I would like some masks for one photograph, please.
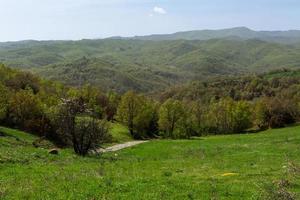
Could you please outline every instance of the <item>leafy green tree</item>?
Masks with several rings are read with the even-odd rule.
[[[26,122],[29,122],[35,119],[42,118],[43,113],[41,104],[40,100],[36,97],[32,91],[33,90],[19,90],[21,91],[15,93],[11,98],[9,102],[9,108],[8,106],[9,112],[9,117],[13,124],[18,125],[16,126],[24,127],[26,126]]]
[[[107,105],[105,108],[105,111],[107,120],[111,121],[114,120],[115,116],[117,113],[118,105],[120,100],[120,96],[118,95],[114,92],[109,92],[107,95],[108,104]]]
[[[127,126],[132,136],[137,139],[140,139],[154,136],[157,132],[157,105],[154,101],[149,100],[143,96],[138,95],[131,91],[129,91],[122,96],[120,103],[118,107],[117,116],[117,120],[121,122]]]
[[[84,102],[86,104],[87,108],[91,109],[94,111],[98,118],[103,118],[104,113],[103,108],[99,103],[99,102],[96,100],[100,98],[98,97],[103,95],[102,94],[99,89],[88,84],[80,88],[71,88],[68,92],[68,97],[71,98],[81,98]]]
[[[234,107],[232,111],[233,112],[232,114],[233,120],[232,118],[233,127],[233,131],[234,133],[238,133],[242,131],[251,127],[252,125],[252,108],[250,104],[248,102],[244,101],[239,101],[234,103]]]
[[[177,100],[169,99],[161,105],[159,112],[159,126],[160,130],[164,132],[164,137],[168,137],[175,138],[177,137],[175,131],[177,128],[177,131],[180,126],[183,119],[184,121],[185,113],[183,103]],[[182,133],[178,132],[176,133],[179,134],[184,134]]]
[[[0,95],[1,93],[0,98],[0,121],[4,120],[8,113],[8,106],[9,96],[9,92],[8,88],[7,88],[3,85],[0,82]]]
[[[190,107],[188,108],[190,109],[186,108],[188,115],[188,120],[195,136],[200,136],[206,133],[207,133],[206,117],[208,110],[208,105],[203,104],[202,101],[198,100],[199,101],[188,102],[188,105],[185,107]]]
[[[136,116],[134,119],[134,128],[136,132],[141,136],[139,137],[154,137],[157,135],[158,131],[158,104],[155,102],[142,97],[141,100],[141,110]]]
[[[234,101],[230,98],[224,98],[226,99],[222,99],[217,102],[213,103],[211,103],[207,117],[208,123],[211,127],[211,130],[216,133],[224,134],[229,133],[237,133],[242,131],[250,127],[251,125],[251,117],[252,117],[250,108],[250,104],[244,101],[237,101],[239,102]]]
[[[130,91],[126,93],[121,97],[120,105],[119,103],[117,114],[117,120],[118,120],[126,125],[129,129],[130,133],[133,137],[137,138],[138,136],[134,129],[134,121],[139,112],[142,112],[141,107],[142,109],[142,101],[141,97],[132,91]]]

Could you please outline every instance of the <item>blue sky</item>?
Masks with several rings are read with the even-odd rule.
[[[300,0],[0,0],[0,41],[12,41],[30,39],[44,40],[55,39],[67,39],[100,38],[119,35],[124,36],[144,35],[162,33],[170,33],[178,31],[205,29],[216,29],[240,26],[246,26],[255,30],[277,30],[300,29]]]

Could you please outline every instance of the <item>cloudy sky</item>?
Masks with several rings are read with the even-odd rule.
[[[277,30],[300,29],[300,0],[294,0],[195,0],[0,0],[0,41],[12,41],[30,39],[42,40],[55,39],[67,39],[100,38],[119,35],[126,36],[143,35],[161,33],[169,33],[180,31],[202,29],[216,29],[240,26],[245,26],[257,30]]]

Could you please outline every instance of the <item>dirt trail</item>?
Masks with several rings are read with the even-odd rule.
[[[118,144],[104,149],[100,149],[96,152],[102,152],[100,153],[107,152],[112,152],[117,151],[122,149],[127,148],[138,145],[139,144],[145,143],[149,141],[130,141],[132,142],[127,142],[122,144]]]

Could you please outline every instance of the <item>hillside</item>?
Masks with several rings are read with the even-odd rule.
[[[285,44],[294,44],[300,42],[300,30],[278,31],[255,31],[250,29],[246,27],[236,27],[234,28],[225,29],[217,30],[199,30],[179,32],[171,34],[162,34],[143,36],[136,36],[129,39],[146,40],[158,41],[171,40],[201,40],[220,39],[239,40],[258,39],[263,41],[280,43]]]
[[[171,41],[151,41],[112,39],[101,40],[61,41],[26,41],[14,43],[4,43],[0,44],[0,62],[4,63],[10,66],[32,71],[52,80],[58,80],[68,84],[76,86],[87,83],[99,86],[105,89],[112,89],[119,92],[123,92],[131,89],[142,92],[149,92],[155,90],[162,90],[170,86],[193,80],[201,80],[216,76],[225,75],[232,75],[248,73],[259,73],[282,68],[299,68],[300,64],[300,47],[266,42],[258,40],[225,40],[217,39],[202,41],[177,40]]]
[[[178,199],[239,199],[271,199],[280,198],[284,195],[295,195],[295,199],[299,198],[300,171],[299,148],[300,141],[299,126],[282,129],[270,130],[259,134],[239,135],[205,137],[201,139],[170,141],[172,140],[153,141],[128,149],[122,150],[116,153],[106,153],[100,156],[95,155],[83,158],[75,155],[68,149],[59,150],[59,155],[52,155],[47,152],[49,147],[37,148],[33,147],[32,142],[37,139],[27,133],[0,127],[0,166],[1,172],[0,195],[1,199],[52,199],[133,199]]]
[[[233,98],[235,100],[239,100],[254,101],[262,97],[269,97],[280,96],[284,98],[294,98],[298,99],[297,95],[299,94],[300,78],[300,70],[288,70],[279,70],[257,75],[228,76],[226,77],[218,77],[207,80],[194,81],[186,84],[178,85],[169,88],[162,92],[152,93],[153,96],[162,100],[171,98],[188,101],[196,101],[200,100],[207,103],[214,99],[229,97]]]

